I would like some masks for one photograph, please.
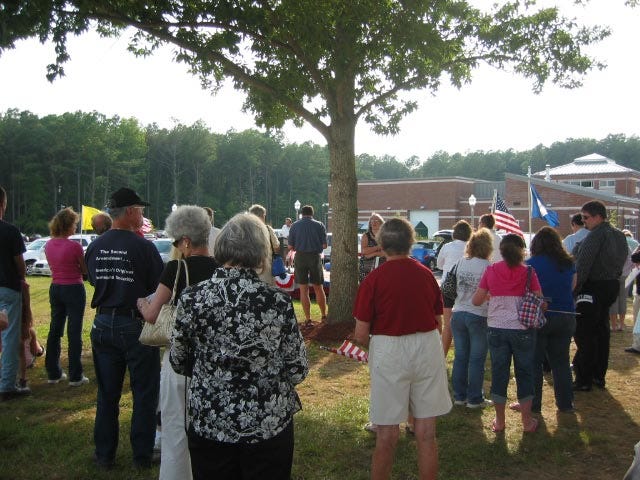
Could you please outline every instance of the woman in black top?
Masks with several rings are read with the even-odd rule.
[[[188,284],[193,285],[210,278],[219,265],[210,254],[208,241],[211,225],[209,218],[205,210],[198,206],[180,206],[167,217],[165,228],[168,235],[174,239],[173,245],[179,253],[179,259],[168,262],[162,274],[156,292],[148,299],[142,298],[138,300],[138,308],[146,321],[154,324],[162,306],[170,301],[178,267],[178,262],[185,261],[181,264],[175,300],[176,305],[182,291],[186,288],[185,264],[188,271]],[[176,373],[169,363],[169,349],[166,348],[161,373],[160,402],[162,437],[160,480],[192,479],[189,451],[185,431],[185,377]]]
[[[384,253],[376,241],[376,237],[381,227],[384,223],[384,218],[375,212],[370,216],[368,231],[362,236],[360,254],[361,254],[359,278],[361,283],[372,270],[376,268],[384,262],[386,258]]]

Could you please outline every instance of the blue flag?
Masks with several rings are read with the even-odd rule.
[[[547,209],[543,201],[537,192],[534,186],[531,184],[532,205],[532,209],[531,216],[534,218],[540,218],[545,220],[549,225],[553,227],[557,227],[560,225],[557,213],[554,211]]]

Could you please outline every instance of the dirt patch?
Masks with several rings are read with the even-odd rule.
[[[326,342],[341,341],[348,338],[351,339],[354,329],[355,322],[344,322],[333,324],[325,322],[315,322],[312,321],[300,324],[299,328],[305,340],[311,340],[321,343]]]

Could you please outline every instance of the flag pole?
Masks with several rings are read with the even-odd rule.
[[[528,180],[527,185],[528,183],[528,224],[529,243],[531,240],[532,229],[531,226],[532,218],[531,211],[532,213],[532,208],[531,204],[532,202],[531,179],[531,167],[529,164],[527,174]]]
[[[497,189],[494,189],[493,191],[493,195],[491,208],[491,212],[492,214],[495,213],[495,209],[497,200]]]

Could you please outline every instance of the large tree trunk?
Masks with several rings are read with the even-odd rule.
[[[332,230],[333,234],[331,258],[331,287],[330,291],[328,323],[332,324],[352,321],[352,308],[358,285],[357,274],[358,268],[357,231],[357,182],[355,168],[355,153],[354,142],[355,120],[346,118],[341,121],[332,123],[328,140],[330,155],[330,178],[331,186],[329,198],[329,203],[332,210]]]

